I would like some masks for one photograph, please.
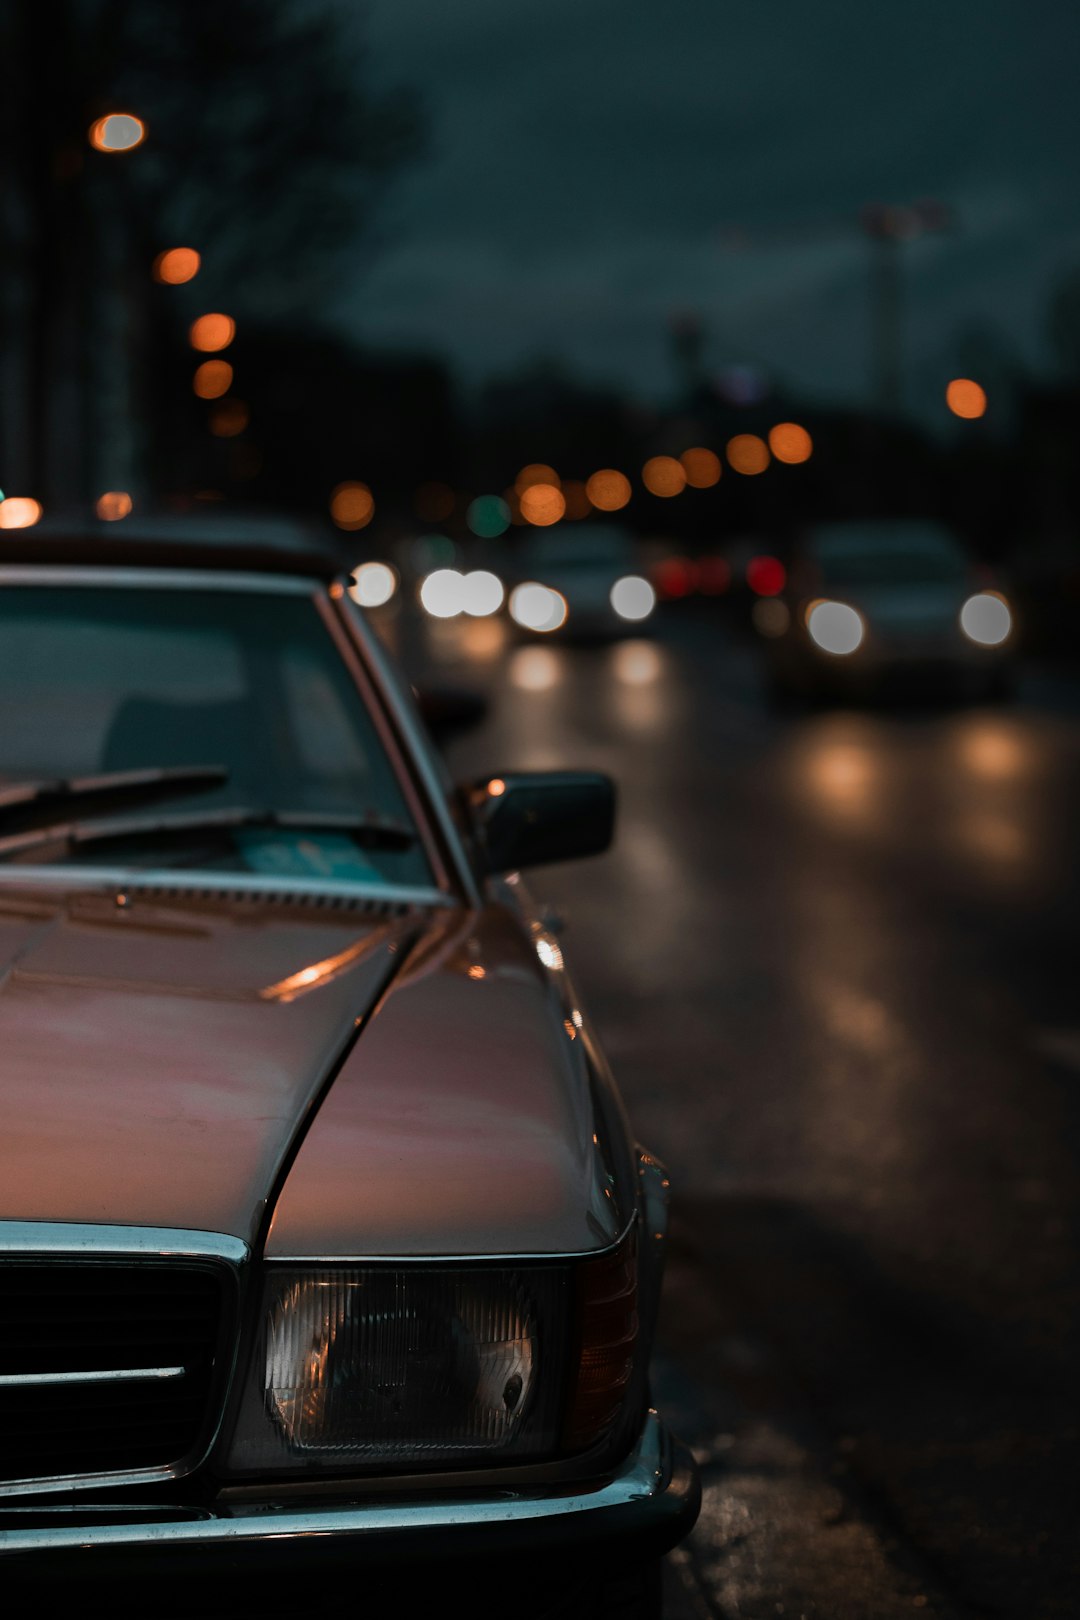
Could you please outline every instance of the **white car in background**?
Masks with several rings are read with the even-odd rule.
[[[654,612],[657,594],[640,569],[636,540],[630,532],[618,525],[591,521],[587,525],[575,524],[529,538],[515,570],[517,581],[509,596],[508,610],[515,624],[526,633],[563,635],[587,639],[639,634]]]
[[[899,683],[918,681],[937,690],[951,686],[981,697],[1006,698],[1012,683],[1015,628],[1009,602],[976,566],[952,533],[941,523],[907,520],[846,521],[809,530],[791,560],[786,590],[755,619],[762,633],[769,687],[778,698],[838,694],[881,695]]]

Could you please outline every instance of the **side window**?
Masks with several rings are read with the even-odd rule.
[[[467,808],[462,802],[444,757],[433,741],[420,711],[415,691],[394,656],[377,635],[372,633],[361,609],[350,598],[346,598],[344,607],[360,626],[366,644],[371,644],[385,685],[412,722],[423,746],[425,755],[432,768],[439,791],[455,829],[465,848],[473,867],[477,867],[474,833]]]

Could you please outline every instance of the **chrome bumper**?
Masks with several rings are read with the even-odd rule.
[[[489,1490],[478,1494],[299,1506],[271,1501],[185,1510],[167,1507],[151,1520],[147,1504],[0,1508],[0,1565],[5,1573],[46,1562],[52,1574],[92,1575],[95,1565],[109,1570],[267,1572],[268,1566],[297,1571],[307,1564],[390,1562],[422,1553],[425,1558],[520,1554],[559,1547],[633,1544],[644,1552],[664,1552],[687,1533],[698,1515],[700,1488],[693,1460],[650,1411],[636,1446],[615,1478],[555,1490]]]

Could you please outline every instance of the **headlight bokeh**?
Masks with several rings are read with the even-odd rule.
[[[566,600],[558,591],[537,582],[526,582],[515,587],[510,596],[509,611],[515,622],[523,628],[540,633],[549,633],[558,629],[566,622],[568,611]]]
[[[960,618],[961,628],[970,640],[982,646],[999,646],[1008,638],[1012,627],[1012,618],[1008,605],[1002,596],[995,592],[980,592],[968,598],[961,609]]]
[[[656,593],[652,585],[641,576],[624,576],[613,585],[610,592],[611,607],[619,617],[627,621],[638,622],[650,616],[656,606]]]
[[[354,570],[351,595],[361,606],[372,608],[384,605],[391,600],[397,589],[398,580],[396,572],[390,564],[371,560],[360,565]]]
[[[857,610],[846,604],[833,601],[817,601],[809,607],[806,614],[807,630],[812,640],[822,651],[837,656],[851,655],[862,643],[865,636],[865,622]]]

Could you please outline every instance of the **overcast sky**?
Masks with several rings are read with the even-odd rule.
[[[588,378],[618,382],[644,398],[662,398],[672,383],[666,328],[673,311],[695,310],[709,329],[709,363],[755,362],[815,395],[861,397],[867,381],[867,246],[853,225],[863,204],[937,197],[956,210],[958,229],[907,247],[909,399],[917,405],[949,374],[960,329],[988,322],[1032,364],[1045,364],[1044,310],[1053,279],[1080,260],[1080,7],[1070,0],[744,0],[370,0],[368,33],[374,76],[415,86],[427,104],[432,127],[431,154],[396,184],[386,217],[392,241],[342,312],[368,343],[442,351],[469,384],[539,357],[557,358]],[[759,244],[734,252],[731,228],[758,233]],[[784,229],[815,227],[798,245],[781,242]]]

